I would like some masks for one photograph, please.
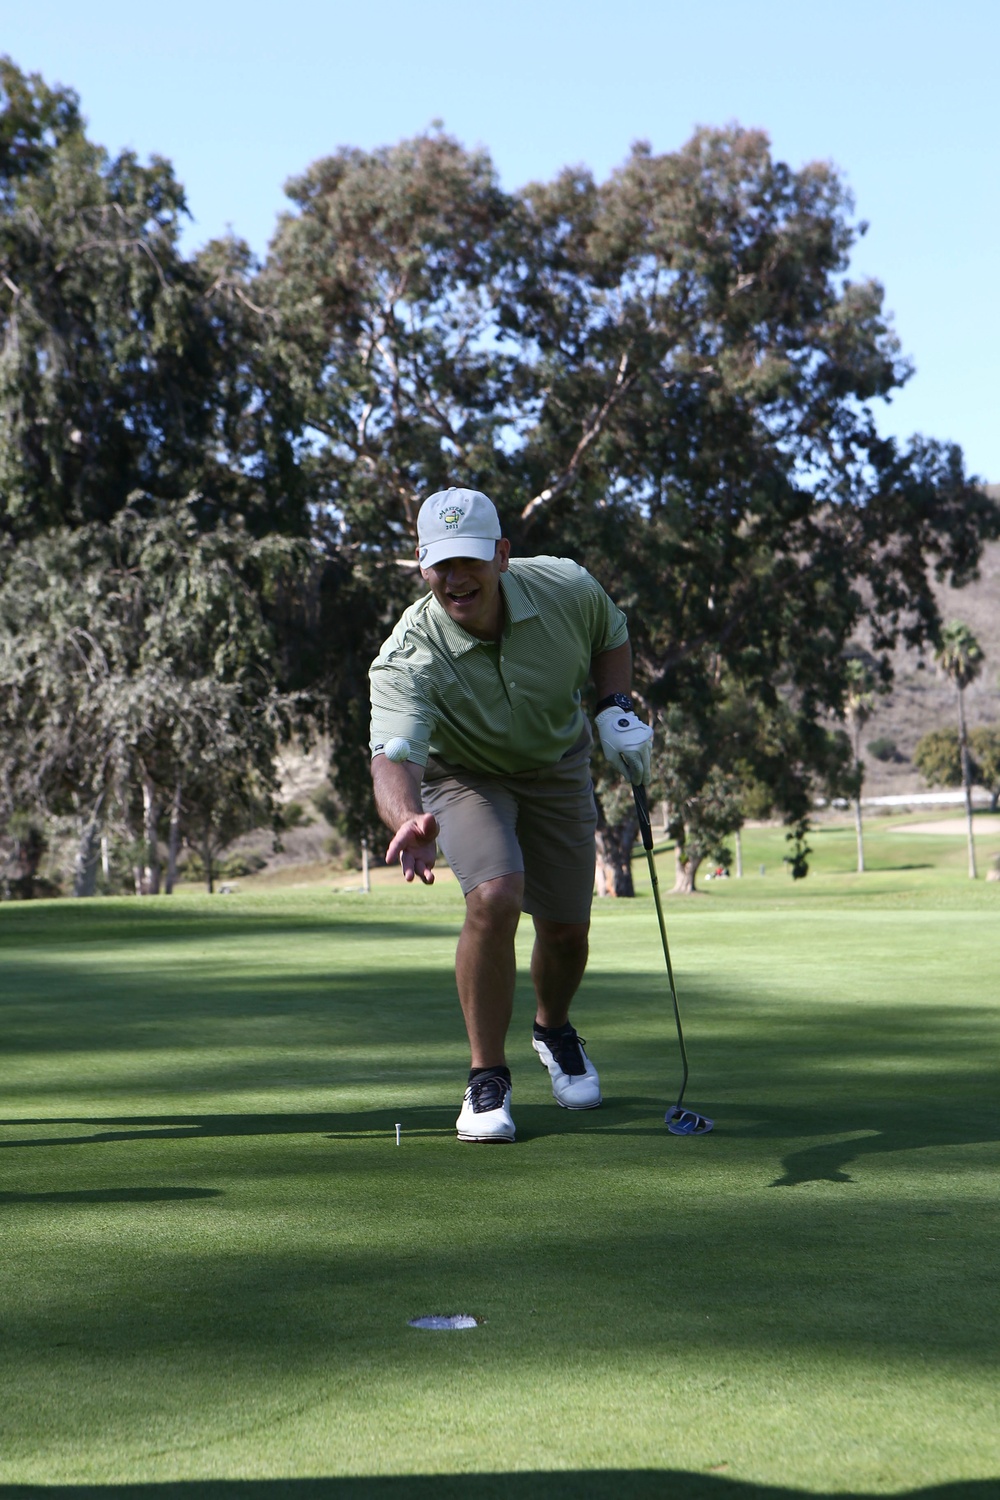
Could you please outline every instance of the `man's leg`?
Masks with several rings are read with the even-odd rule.
[[[473,887],[466,895],[466,914],[456,955],[456,978],[471,1051],[469,1083],[456,1124],[459,1141],[512,1142],[516,1133],[510,1110],[511,1080],[505,1061],[505,1042],[512,1014],[515,979],[515,941],[523,894],[523,877],[518,873],[490,878]]]
[[[550,1073],[555,1099],[566,1108],[578,1110],[596,1108],[602,1101],[599,1077],[568,1017],[570,1004],[582,978],[587,963],[589,922],[565,924],[534,916],[536,935],[531,968],[537,1001],[536,1021],[533,1031],[533,1047]]]
[[[518,835],[525,866],[525,908],[532,916],[536,934],[530,969],[536,994],[536,1018],[531,1044],[550,1073],[556,1102],[569,1109],[592,1109],[601,1103],[600,1079],[569,1019],[569,1010],[587,965],[590,912],[594,880],[596,811],[589,765],[589,735],[583,734],[579,748],[546,773],[519,788]]]
[[[491,1068],[505,1066],[505,1041],[511,1020],[515,982],[515,958],[514,941],[521,912],[524,882],[521,874],[511,874],[485,881],[473,888],[466,897],[466,917],[459,940],[456,959],[456,979],[471,1050],[472,1068]]]
[[[534,916],[535,940],[531,963],[531,973],[537,1000],[536,1022],[544,1028],[557,1029],[567,1023],[570,1005],[584,974],[589,952],[589,923],[563,923]]]

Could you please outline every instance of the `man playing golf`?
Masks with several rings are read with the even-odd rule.
[[[471,1050],[471,1071],[456,1129],[460,1140],[489,1142],[514,1140],[505,1042],[512,1015],[515,980],[515,936],[522,911],[531,915],[536,934],[530,969],[538,1003],[532,1045],[549,1072],[556,1101],[568,1109],[591,1109],[602,1103],[598,1074],[567,1016],[585,969],[594,878],[596,813],[590,770],[591,731],[581,708],[581,690],[590,676],[598,697],[596,722],[605,755],[635,785],[649,782],[651,729],[631,711],[631,654],[625,616],[590,574],[567,558],[512,559],[492,502],[481,492],[455,487],[429,496],[418,513],[418,559],[429,593],[405,611],[371,668],[373,782],[379,814],[394,834],[385,858],[400,862],[406,880],[431,883],[438,838],[466,899],[466,914],[456,953],[456,979]]]

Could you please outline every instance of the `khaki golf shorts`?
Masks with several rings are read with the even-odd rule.
[[[487,880],[522,872],[525,880],[524,912],[541,918],[564,923],[588,922],[594,888],[596,807],[590,770],[590,728],[556,765],[537,771],[498,775],[472,771],[429,758],[422,785],[423,805],[439,822],[441,847],[465,895]]]

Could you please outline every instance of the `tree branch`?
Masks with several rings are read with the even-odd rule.
[[[638,370],[627,376],[629,355],[626,349],[620,358],[614,382],[602,405],[590,418],[562,475],[552,484],[532,498],[522,510],[521,521],[529,522],[540,509],[566,490],[572,483],[585,453],[603,430],[608,417],[613,408],[637,377]]]

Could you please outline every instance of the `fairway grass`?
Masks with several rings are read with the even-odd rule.
[[[489,1148],[456,1143],[454,1125],[468,1064],[451,969],[462,904],[454,885],[406,891],[387,878],[368,897],[323,889],[147,901],[60,902],[0,907],[0,978],[5,1049],[0,1195],[3,1253],[0,1497],[97,1494],[316,1500],[321,1496],[668,1496],[675,1500],[919,1493],[990,1500],[1000,1492],[998,1348],[998,885],[965,882],[938,839],[883,830],[869,840],[870,873],[853,877],[853,831],[813,834],[814,874],[792,883],[774,829],[744,836],[745,880],[713,883],[704,897],[665,903],[692,1069],[687,1101],[718,1120],[712,1136],[677,1140],[662,1125],[678,1084],[677,1050],[650,895],[597,905],[590,967],[574,1015],[603,1077],[606,1105],[583,1115],[558,1110],[530,1048],[531,999],[522,977],[511,1043],[517,1145]],[[474,1330],[433,1334],[407,1326],[416,1315],[461,1312],[485,1320]],[[530,949],[528,923],[518,940],[523,977]]]

